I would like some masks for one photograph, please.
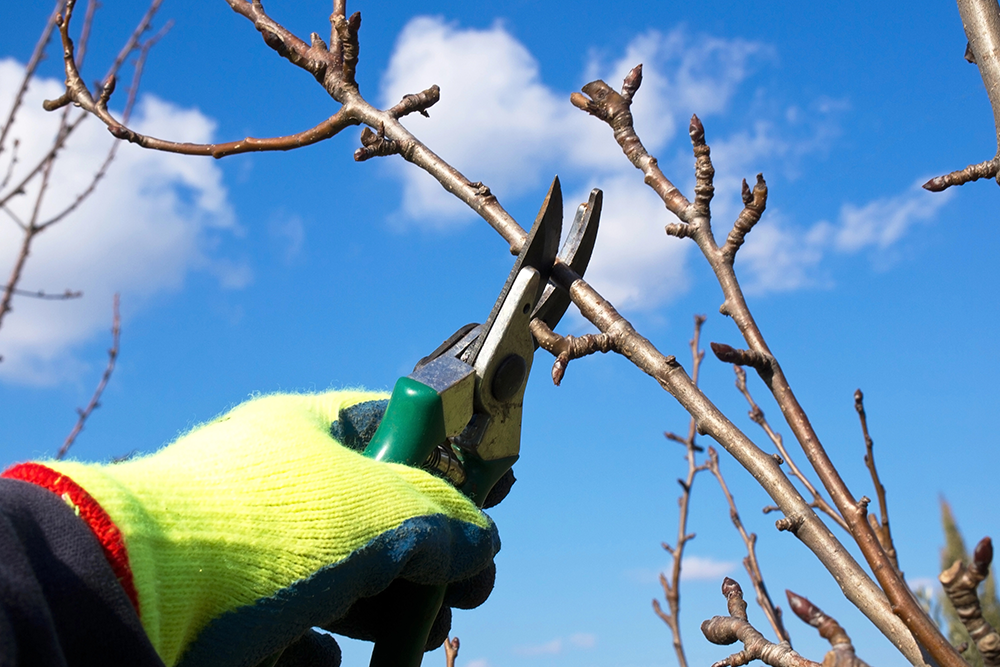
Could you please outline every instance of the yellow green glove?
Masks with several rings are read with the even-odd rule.
[[[155,454],[111,465],[55,461],[24,465],[20,476],[61,494],[93,528],[127,593],[130,589],[146,633],[166,665],[253,666],[297,640],[313,626],[352,627],[351,616],[370,619],[379,615],[351,612],[371,606],[395,579],[436,586],[466,581],[478,573],[489,575],[500,542],[494,523],[448,483],[421,470],[373,461],[334,440],[333,433],[345,440],[364,438],[356,426],[338,418],[350,407],[386,396],[357,390],[308,395],[282,394],[258,397],[193,430]],[[377,637],[377,629],[361,627],[352,634]]]

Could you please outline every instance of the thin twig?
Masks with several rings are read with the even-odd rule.
[[[748,533],[743,525],[733,497],[721,473],[718,454],[713,447],[709,447],[706,467],[716,478],[730,507],[730,518],[742,538],[748,555],[743,559],[743,564],[750,578],[756,593],[756,601],[764,613],[776,636],[780,642],[786,642],[790,646],[790,637],[783,624],[781,608],[775,605],[770,597],[766,587],[756,554],[756,543],[757,537],[755,533]]]
[[[5,149],[5,144],[7,136],[14,123],[16,115],[23,101],[30,83],[38,66],[44,57],[46,48],[56,25],[57,18],[62,11],[66,0],[57,0],[53,10],[43,29],[25,68],[24,75],[6,119],[0,129],[0,155]]]
[[[446,658],[446,667],[455,667],[455,661],[459,652],[460,644],[459,638],[457,636],[453,638],[446,638],[443,644]]]
[[[91,413],[100,406],[100,398],[113,372],[119,351],[120,331],[119,294],[114,294],[113,307],[112,345],[108,352],[109,360],[104,372],[89,402],[85,408],[77,410],[78,414],[78,419],[74,427],[54,458],[60,461],[67,453],[84,426]]]
[[[885,489],[880,480],[874,458],[873,448],[874,444],[868,430],[866,413],[863,402],[864,398],[861,390],[857,389],[854,394],[855,408],[858,413],[866,448],[866,453],[864,459],[872,478],[880,509],[880,519],[876,519],[873,514],[868,517],[875,530],[883,549],[895,568],[899,572],[898,558],[891,535]]]
[[[656,598],[651,602],[655,613],[661,618],[671,631],[673,647],[680,667],[688,667],[680,629],[680,581],[685,545],[696,536],[687,531],[691,493],[696,475],[705,469],[704,465],[696,465],[695,454],[705,450],[696,443],[697,425],[693,417],[690,421],[687,436],[683,438],[670,432],[664,434],[667,439],[684,445],[687,464],[687,474],[684,480],[677,480],[683,491],[678,499],[679,511],[676,546],[672,547],[664,542],[662,546],[672,557],[671,575],[669,581],[663,573],[659,573],[659,580],[670,612],[665,612]],[[700,349],[700,336],[702,327],[707,318],[702,315],[696,315],[694,319],[694,334],[690,342],[692,357],[692,381],[697,384],[701,364],[704,358],[704,350]]]
[[[54,294],[45,292],[41,290],[35,291],[24,290],[16,288],[12,290],[15,295],[44,300],[69,300],[81,298],[84,292],[78,291],[73,291],[68,289],[61,293]]]
[[[746,372],[739,365],[733,365],[736,378],[736,387],[745,398],[750,406],[749,417],[762,428],[777,448],[784,463],[787,463],[792,473],[806,488],[813,497],[811,505],[825,513],[843,529],[848,532],[848,526],[837,510],[829,505],[812,483],[800,470],[784,446],[783,439],[780,434],[774,431],[766,419],[763,411],[755,401],[749,391],[746,382]]]

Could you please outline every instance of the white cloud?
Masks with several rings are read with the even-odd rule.
[[[681,579],[685,581],[702,580],[718,580],[732,572],[736,564],[731,562],[716,560],[710,557],[692,556],[684,556],[681,571]]]
[[[536,59],[499,23],[486,30],[464,29],[438,18],[414,18],[400,35],[383,82],[383,105],[393,105],[404,95],[437,83],[442,89],[441,101],[430,110],[431,120],[411,116],[405,122],[424,143],[472,180],[482,180],[505,202],[547,182],[552,173],[587,175],[606,195],[599,240],[586,278],[612,303],[635,310],[657,308],[688,288],[688,252],[697,252],[691,241],[668,238],[662,228],[674,220],[619,149],[606,126],[568,104],[569,91],[557,91],[542,83]],[[694,184],[686,128],[692,111],[703,118],[728,111],[754,69],[777,57],[772,48],[756,42],[718,38],[679,28],[667,33],[650,31],[634,38],[619,58],[592,55],[581,82],[601,78],[616,88],[635,63],[644,63],[642,86],[632,105],[635,125],[647,149],[658,155],[666,173],[680,176],[675,184],[688,193]],[[829,285],[821,263],[831,252],[883,251],[899,241],[917,223],[932,221],[948,196],[929,196],[917,187],[858,206],[845,203],[835,223],[819,222],[808,228],[787,217],[773,204],[738,255],[737,265],[749,294]],[[708,134],[716,170],[713,210],[717,237],[723,240],[740,209],[740,180],[769,169],[793,181],[805,161],[827,151],[838,133],[837,115],[849,107],[845,101],[822,97],[803,103],[781,106],[761,90],[749,102],[755,122],[727,136]],[[397,161],[391,165],[403,183],[402,216],[415,224],[441,228],[472,220],[475,216],[423,171]],[[567,221],[588,191],[578,191],[565,197]]]
[[[919,185],[927,179],[921,178],[899,194],[878,198],[860,206],[844,203],[836,222],[821,221],[808,228],[797,228],[787,223],[780,213],[769,212],[747,237],[746,243],[737,256],[736,265],[738,275],[745,276],[745,290],[751,294],[772,291],[785,291],[830,283],[818,269],[823,257],[833,252],[845,254],[869,250],[879,259],[915,225],[932,222],[938,211],[951,197],[952,192],[928,193]]]
[[[594,648],[597,642],[596,635],[589,633],[575,633],[566,639],[559,637],[544,643],[535,645],[524,645],[513,648],[514,654],[524,657],[533,657],[562,654],[568,648],[586,650]]]
[[[563,641],[560,637],[542,644],[536,645],[526,645],[515,647],[512,651],[518,656],[528,657],[547,655],[556,655],[561,653],[563,649]]]
[[[110,328],[111,294],[121,291],[124,317],[137,311],[146,299],[157,293],[180,288],[188,272],[199,269],[217,277],[223,287],[240,288],[253,278],[244,262],[216,258],[213,251],[224,235],[240,234],[218,167],[211,160],[161,153],[123,144],[103,181],[78,210],[35,238],[20,288],[56,292],[69,288],[84,291],[84,299],[59,303],[17,297],[0,333],[0,377],[7,381],[46,384],[75,379],[83,368],[73,350]],[[40,215],[42,220],[64,208],[88,185],[113,140],[102,123],[88,118],[74,131],[53,170],[51,185]],[[41,100],[59,96],[63,84],[53,79],[35,79],[19,112],[11,136],[20,140],[14,179],[48,149],[60,116],[41,110]],[[178,108],[147,94],[137,108],[132,125],[139,131],[194,142],[209,141],[214,131],[214,122],[196,110]],[[21,232],[5,213],[0,212],[0,274],[8,275],[20,246]],[[0,109],[8,109],[23,73],[23,66],[9,59],[0,61]],[[28,219],[38,179],[24,195],[11,201],[8,208],[21,219]],[[0,170],[6,171],[11,154],[8,149],[0,159]]]
[[[476,659],[466,663],[466,667],[490,667],[490,663],[485,659]]]

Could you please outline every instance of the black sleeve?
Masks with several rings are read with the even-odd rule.
[[[95,536],[68,504],[51,492],[26,482],[0,478],[0,667],[61,667],[94,666],[164,667],[144,632],[137,614],[106,560]]]

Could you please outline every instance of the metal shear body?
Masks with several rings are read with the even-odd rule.
[[[554,329],[571,302],[568,293],[548,282],[556,258],[582,275],[590,259],[596,237],[602,202],[601,190],[593,190],[587,204],[581,204],[565,244],[559,249],[562,215],[562,197],[558,177],[553,182],[525,242],[485,324],[464,326],[417,365],[413,373],[397,380],[383,419],[363,454],[377,460],[427,468],[443,476],[482,508],[491,489],[519,457],[523,399],[536,345],[528,325],[537,317]],[[388,647],[378,642],[372,656],[371,666],[419,665],[429,629],[443,598],[444,587],[423,586],[416,595],[424,600],[419,616]]]

